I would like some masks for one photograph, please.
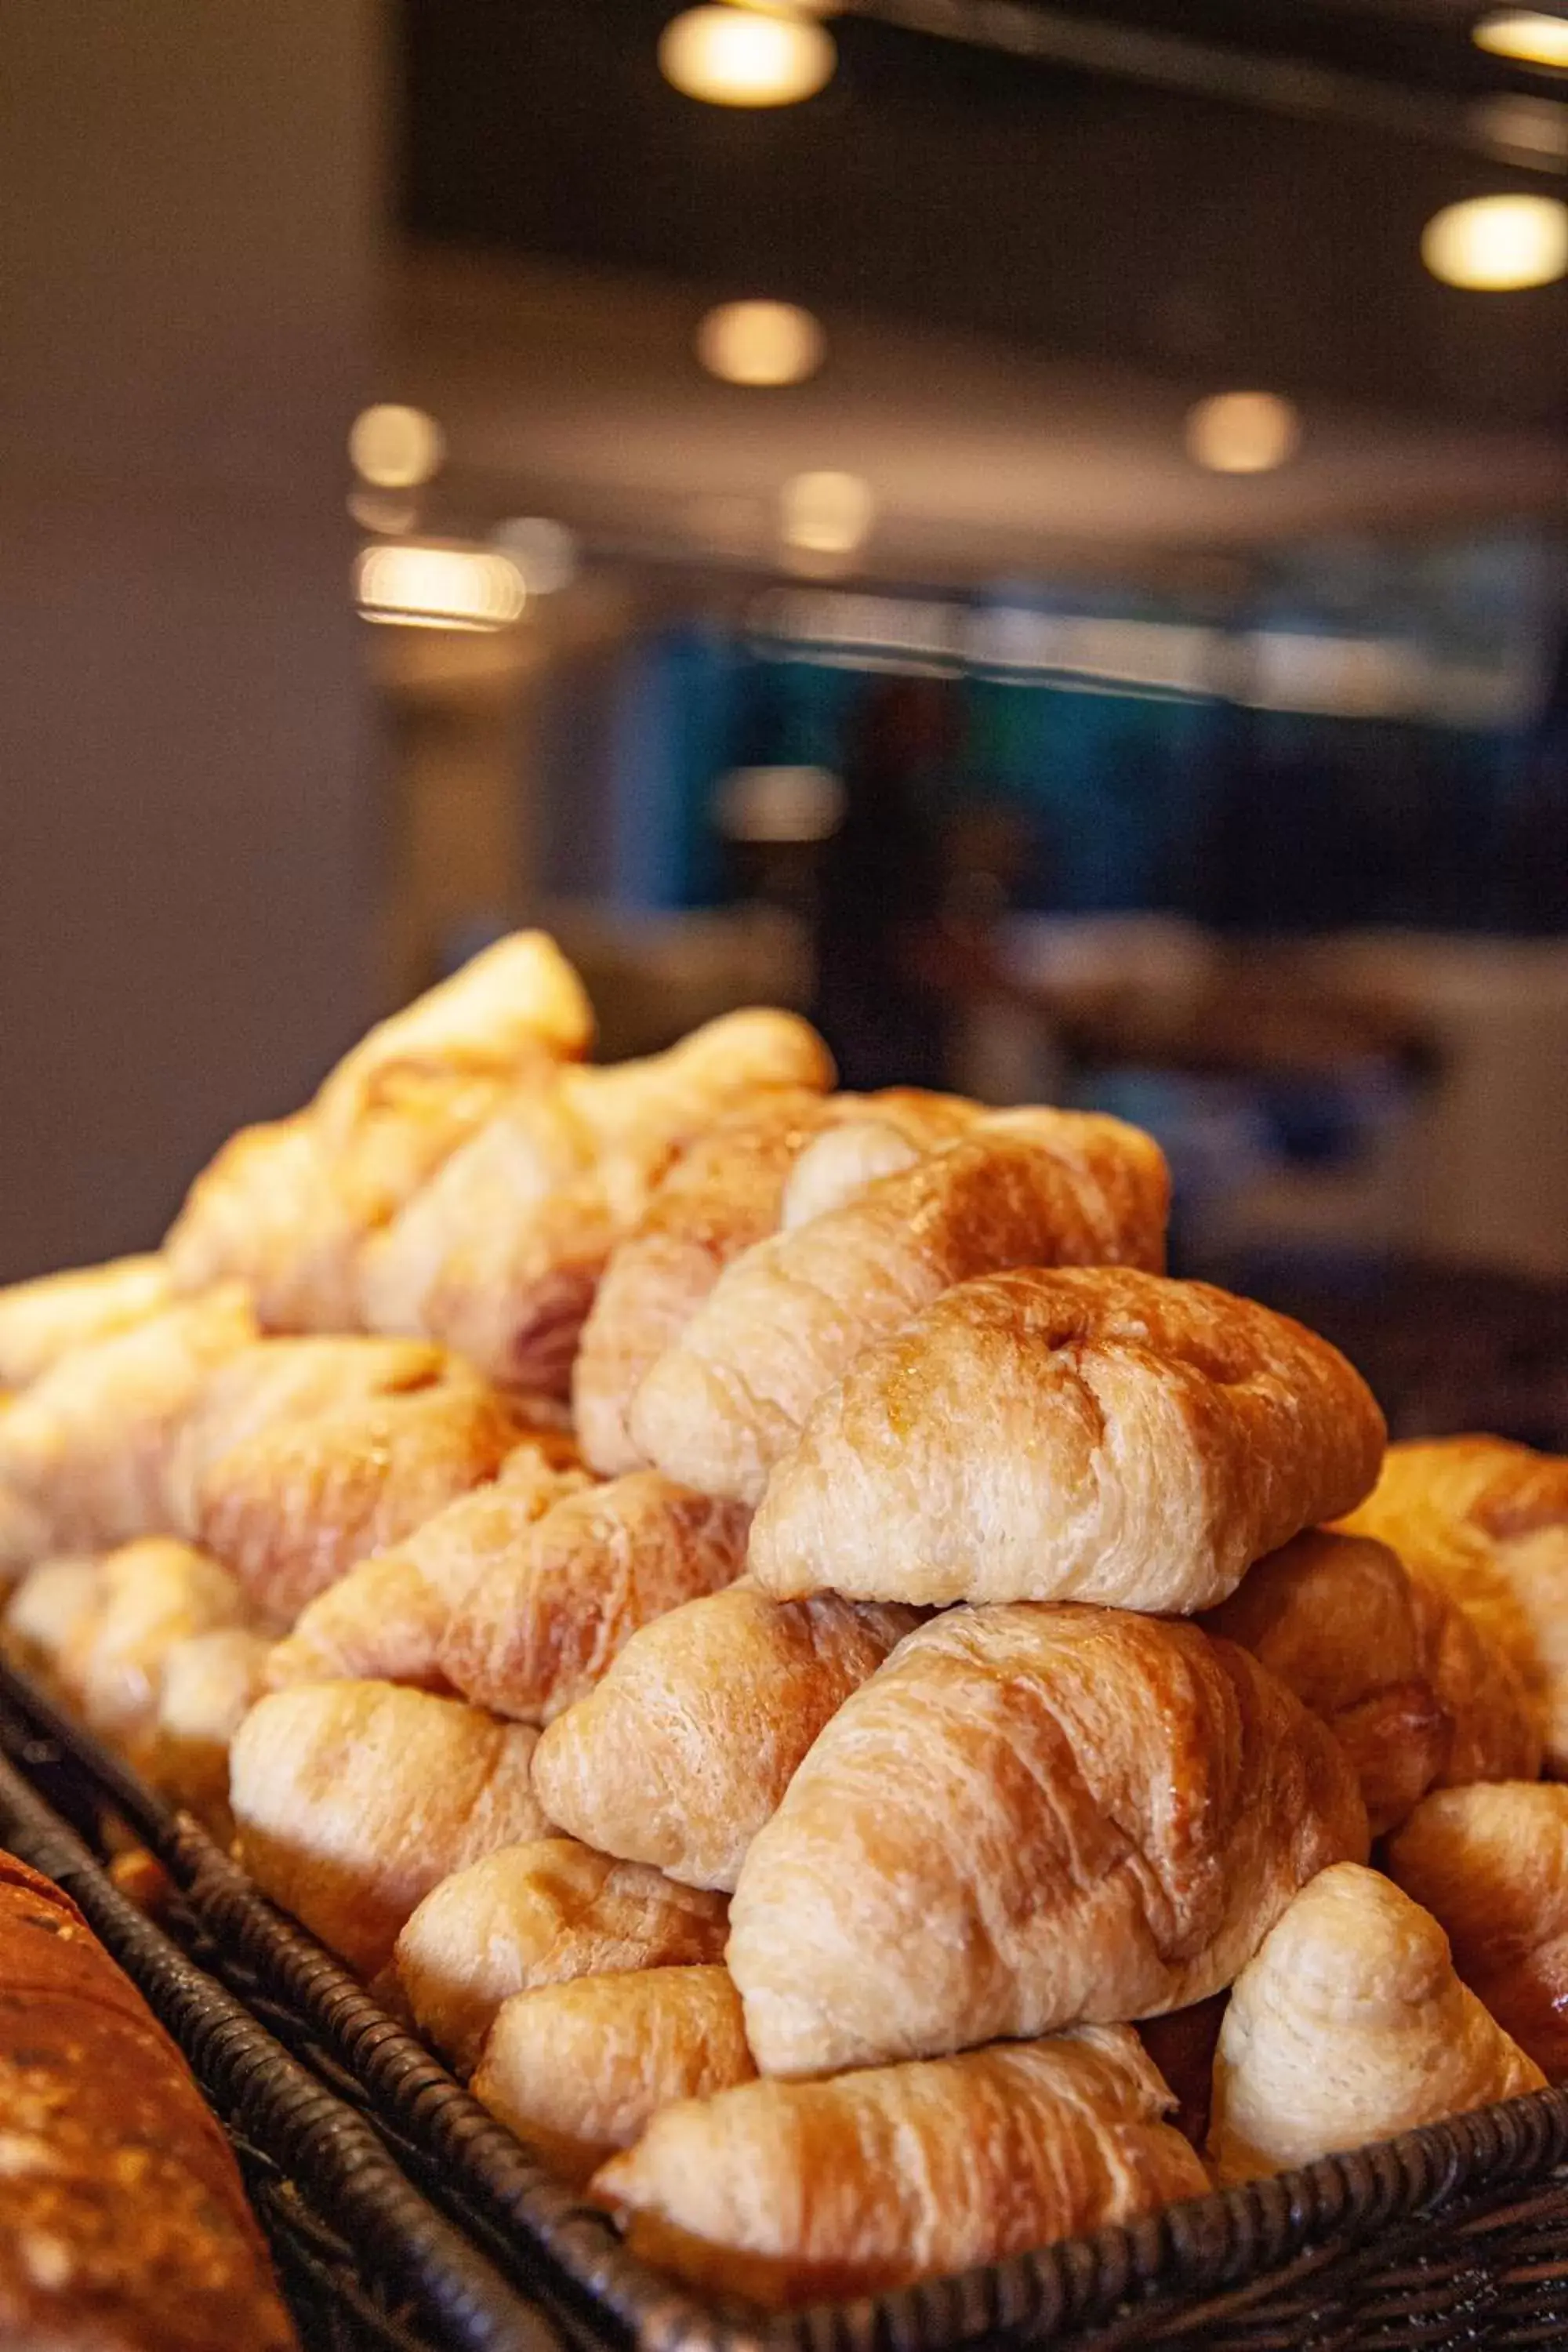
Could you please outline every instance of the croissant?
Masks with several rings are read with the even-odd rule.
[[[577,1978],[721,1958],[728,1907],[721,1896],[677,1885],[654,1870],[595,1853],[569,1838],[546,1837],[494,1851],[437,1885],[414,1912],[397,1939],[395,1964],[399,1988],[421,2032],[465,2076],[471,2072],[501,2002],[525,1989]]]
[[[1089,2027],[1042,2041],[978,2050],[956,2058],[879,2068],[812,2084],[754,2083],[664,2108],[635,2147],[607,2163],[593,2179],[590,2196],[628,2220],[632,2250],[699,2285],[777,2306],[862,2295],[984,2263],[1150,2212],[1174,2200],[1203,2196],[1209,2185],[1197,2155],[1163,2118],[1171,2098],[1162,2079],[1126,2028]]]
[[[1221,2186],[1275,2172],[1542,2087],[1544,2076],[1457,1976],[1438,1922],[1381,1874],[1347,1862],[1323,1872],[1300,1893],[1237,1979],[1221,2029],[1215,2060],[1209,2158]]]
[[[530,1768],[536,1732],[500,1722],[458,1702],[376,1682],[340,1681],[289,1689],[262,1698],[241,1723],[230,1749],[230,1791],[241,1862],[263,1889],[362,1974],[370,1978],[389,1960],[399,1932],[419,1902],[439,1881],[498,1847],[549,1834],[549,1827],[531,1792]]]
[[[1253,1566],[1233,1596],[1203,1619],[1206,1629],[1240,1643],[1331,1728],[1357,1770],[1374,1837],[1403,1821],[1430,1787],[1533,1777],[1540,1768],[1541,1742],[1523,1686],[1503,1652],[1437,1588],[1415,1581],[1387,1545],[1311,1529]]]
[[[267,1669],[269,1687],[340,1678],[380,1679],[441,1690],[450,1688],[440,1663],[441,1643],[450,1617],[496,1564],[512,1559],[531,1528],[555,1504],[590,1483],[580,1470],[556,1466],[563,1449],[558,1444],[528,1441],[510,1454],[494,1481],[457,1497],[394,1546],[363,1559],[306,1606],[289,1636],[272,1651]]]
[[[1433,1914],[1449,1937],[1458,1973],[1502,2026],[1553,2083],[1568,2078],[1568,1789],[1552,1782],[1472,1785],[1435,1793],[1424,1801],[1387,1845],[1387,1868],[1401,1888]]]
[[[679,2099],[702,2099],[756,2075],[744,2037],[740,2001],[722,1966],[662,1966],[537,1986],[506,1999],[496,2016],[470,2088],[475,2097],[570,2179],[581,2183],[615,2151],[636,2142],[657,2112]]]
[[[749,2042],[763,2074],[807,2074],[1184,2007],[1228,1984],[1301,1884],[1328,1863],[1367,1854],[1367,1818],[1350,1763],[1324,1727],[1245,1652],[1184,1623],[1091,1608],[1025,1604],[944,1613],[910,1634],[826,1725],[744,1858],[733,1900],[727,1960],[744,2001]]]
[[[812,1411],[796,1447],[775,1469],[751,1534],[749,1573],[781,1598],[829,1587],[858,1598],[931,1603],[1077,1599],[1186,1614],[1223,1600],[1252,1560],[1369,1489],[1384,1446],[1383,1417],[1361,1378],[1331,1345],[1272,1311],[1203,1284],[1176,1282],[1128,1267],[1015,1271],[955,1287],[890,1340],[868,1351]]]
[[[793,1775],[823,1727],[920,1619],[913,1610],[857,1606],[827,1593],[801,1603],[777,1603],[745,1582],[675,1609],[633,1635],[595,1690],[555,1719],[535,1754],[535,1788],[550,1817],[596,1849],[655,1865],[689,1885],[732,1891],[752,1838],[776,1810]]]
[[[658,1180],[679,1146],[725,1111],[772,1087],[826,1087],[832,1070],[820,1042],[805,1024],[782,1012],[731,1013],[700,1029],[665,1055],[609,1068],[564,1070],[550,1088],[521,1095],[460,1149],[363,1255],[363,1319],[374,1330],[426,1332],[447,1341],[501,1382],[565,1394],[578,1336],[610,1251],[636,1224]]]
[[[95,1555],[61,1555],[40,1559],[24,1574],[6,1603],[0,1643],[6,1654],[68,1704],[74,1696],[64,1689],[62,1672],[63,1660],[79,1651],[100,1606],[104,1584],[102,1558]]]
[[[62,1357],[0,1414],[0,1490],[9,1491],[49,1550],[93,1551],[170,1528],[164,1478],[172,1448],[205,1383],[217,1366],[255,1341],[257,1325],[240,1286],[230,1284],[200,1298],[180,1302],[113,1336],[75,1348]]]
[[[1391,1543],[1415,1576],[1439,1585],[1511,1657],[1543,1719],[1546,1771],[1568,1776],[1568,1456],[1543,1454],[1491,1436],[1475,1435],[1391,1446],[1375,1490],[1343,1523],[1345,1530]]]
[[[155,1718],[143,1765],[152,1784],[195,1815],[226,1847],[233,1841],[234,1824],[228,1801],[230,1745],[243,1720],[265,1690],[264,1672],[269,1646],[266,1636],[240,1624],[192,1634],[173,1643],[163,1655]]]
[[[194,1295],[228,1278],[244,1283],[263,1329],[279,1332],[352,1329],[359,1320],[353,1267],[367,1233],[346,1190],[339,1184],[309,1111],[240,1129],[228,1138],[193,1182],[164,1242],[163,1255],[175,1291]]]
[[[473,1702],[514,1718],[546,1723],[594,1687],[629,1637],[678,1604],[720,1590],[742,1570],[750,1516],[742,1507],[700,1496],[653,1472],[633,1472],[606,1485],[564,1496],[536,1523],[513,1552],[489,1566],[453,1611],[439,1647],[439,1664],[448,1683]]]
[[[198,1540],[239,1576],[258,1610],[283,1625],[365,1555],[397,1542],[452,1499],[492,1478],[526,1431],[519,1410],[460,1365],[450,1361],[438,1379],[406,1391],[363,1397],[301,1418],[282,1420],[242,1438],[206,1467],[196,1483],[190,1525]]]
[[[952,1285],[1000,1266],[1127,1259],[1148,1266],[1161,1263],[1169,1181],[1163,1160],[1151,1139],[1114,1119],[1047,1111],[998,1115],[975,1123],[964,1138],[870,1185],[845,1205],[757,1244],[731,1265],[646,1377],[630,1408],[632,1439],[660,1469],[704,1490],[756,1505],[771,1467],[794,1445],[814,1402],[848,1370],[861,1350],[896,1330]]]
[[[899,1088],[870,1097],[824,1096],[793,1087],[780,1089],[721,1120],[685,1148],[655,1190],[637,1225],[613,1251],[584,1325],[573,1370],[574,1412],[585,1461],[606,1476],[646,1465],[627,1427],[628,1407],[647,1370],[711,1290],[723,1268],[750,1245],[772,1234],[781,1222],[786,1185],[802,1158],[815,1163],[816,1172],[805,1171],[807,1192],[819,1197],[829,1180],[841,1195],[889,1171],[889,1150],[900,1166],[916,1155],[917,1140],[933,1144],[957,1135],[977,1114],[958,1098]],[[831,1167],[817,1159],[829,1133],[837,1138]]]
[[[58,1679],[88,1726],[141,1764],[146,1760],[159,1707],[165,1661],[175,1645],[190,1636],[241,1624],[247,1614],[245,1597],[235,1579],[217,1562],[189,1545],[170,1538],[150,1538],[121,1548],[101,1559],[94,1603],[76,1623],[58,1660]]]
[[[137,1255],[49,1276],[0,1288],[0,1391],[25,1389],[70,1349],[133,1327],[170,1303],[171,1288],[166,1267],[156,1255]]]

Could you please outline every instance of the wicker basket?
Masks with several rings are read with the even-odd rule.
[[[456,2222],[489,2278],[503,2271],[565,2337],[654,2352],[951,2352],[979,2344],[1049,2346],[1056,2352],[1160,2345],[1179,2352],[1458,2351],[1460,2347],[1568,2346],[1568,2090],[1548,2090],[1279,2177],[1175,2207],[1142,2222],[900,2293],[780,2317],[697,2298],[629,2256],[606,2221],[543,2169],[319,1947],[280,1917],[189,1817],[172,1814],[13,1672],[0,1667],[0,1695],[31,1724],[31,1772],[53,1778],[55,1797],[79,1814],[107,1803],[121,1811],[169,1870],[210,1968],[339,2095],[355,2102],[414,2182]],[[450,2314],[450,2247],[397,2208],[380,2174],[361,2200],[384,2263],[427,2311]],[[239,2105],[234,2068],[197,2063],[223,2114]],[[505,2343],[479,2326],[464,2342]],[[339,2206],[359,2245],[373,2242]],[[107,1915],[83,1902],[102,1934]]]

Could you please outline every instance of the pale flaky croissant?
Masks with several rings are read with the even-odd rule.
[[[847,1371],[861,1350],[896,1330],[953,1284],[1003,1266],[1124,1261],[1151,1267],[1162,1264],[1169,1177],[1157,1145],[1139,1131],[1109,1118],[1043,1110],[994,1115],[900,1173],[883,1177],[838,1207],[756,1244],[728,1268],[674,1342],[650,1369],[630,1408],[632,1440],[668,1474],[710,1492],[756,1504],[773,1465],[793,1446],[816,1400]]]
[[[230,1748],[230,1792],[241,1860],[260,1887],[363,1975],[372,1976],[389,1960],[398,1934],[419,1902],[439,1882],[495,1848],[550,1833],[531,1790],[530,1766],[537,1734],[527,1727],[503,1724],[457,1701],[381,1683],[337,1681],[278,1692],[260,1700],[239,1727]]]
[[[1208,2157],[1221,2186],[1281,2170],[1543,2086],[1542,2072],[1458,1979],[1439,1923],[1382,1874],[1347,1863],[1322,1872],[1296,1897],[1237,1979],[1221,2027],[1215,2060]]]
[[[1310,1529],[1253,1566],[1231,1597],[1202,1620],[1207,1629],[1237,1641],[1282,1680],[1333,1732],[1357,1769],[1374,1837],[1397,1825],[1430,1788],[1535,1776],[1541,1762],[1540,1735],[1521,1681],[1500,1647],[1436,1586],[1411,1578],[1392,1549],[1369,1539]]]
[[[172,1296],[168,1271],[160,1256],[142,1255],[53,1275],[0,1288],[0,1392],[24,1389],[71,1349],[135,1326],[168,1304]]]
[[[778,1229],[789,1180],[804,1157],[816,1163],[816,1177],[807,1170],[805,1190],[816,1197],[829,1180],[839,1194],[889,1172],[889,1146],[897,1166],[961,1132],[977,1116],[976,1108],[957,1097],[900,1088],[864,1097],[818,1095],[803,1088],[784,1088],[722,1119],[686,1147],[657,1187],[638,1223],[610,1257],[585,1323],[573,1370],[574,1412],[585,1461],[607,1476],[644,1465],[645,1458],[631,1437],[626,1418],[636,1391],[658,1356],[671,1343],[735,1256]],[[817,1159],[824,1138],[847,1129],[854,1132],[834,1146],[831,1165]],[[843,1164],[847,1146],[855,1165]]]
[[[438,1657],[447,1683],[475,1703],[516,1719],[546,1723],[589,1692],[634,1633],[674,1607],[730,1585],[742,1568],[750,1515],[744,1507],[702,1496],[652,1471],[640,1471],[563,1497],[541,1518],[509,1555],[493,1562],[453,1610],[440,1644]]]
[[[575,1978],[514,1994],[502,2004],[486,2038],[481,2063],[470,2086],[477,2098],[570,2180],[583,2181],[615,2151],[636,2143],[656,2113],[678,2100],[706,2097],[755,2076],[734,1986],[722,1966],[698,1963]]]
[[[581,1327],[611,1251],[634,1228],[656,1183],[680,1146],[726,1111],[773,1087],[826,1087],[832,1068],[816,1034],[791,1013],[759,1010],[731,1013],[700,1029],[663,1055],[609,1067],[563,1070],[552,1086],[520,1093],[449,1160],[363,1254],[361,1288],[364,1322],[376,1330],[427,1333],[447,1341],[502,1383],[565,1393]]]
[[[595,1853],[570,1838],[550,1837],[501,1847],[447,1878],[421,1901],[397,1938],[395,1964],[400,1990],[422,2033],[465,2075],[471,2071],[501,2001],[530,1987],[658,1966],[720,1961],[726,1936],[727,1906],[721,1896],[676,1885],[657,1871]]]
[[[265,1691],[265,1667],[270,1645],[266,1636],[245,1625],[231,1625],[185,1636],[167,1649],[163,1660],[154,1722],[143,1750],[143,1770],[155,1787],[194,1813],[225,1845],[232,1842],[235,1828],[228,1801],[230,1746],[243,1720]]]
[[[118,1549],[102,1559],[94,1606],[79,1620],[56,1663],[59,1683],[86,1724],[142,1765],[150,1762],[167,1659],[175,1647],[191,1636],[244,1625],[248,1612],[245,1594],[235,1578],[209,1556],[174,1538],[148,1538]]]
[[[731,1890],[751,1840],[777,1808],[790,1780],[824,1725],[920,1619],[912,1609],[858,1606],[827,1593],[802,1603],[779,1603],[745,1582],[672,1611],[633,1635],[595,1689],[552,1723],[535,1753],[535,1785],[547,1812],[574,1834],[605,1852],[651,1864],[692,1885]]]
[[[440,1691],[449,1688],[439,1658],[449,1619],[494,1566],[513,1559],[532,1528],[556,1503],[590,1484],[584,1473],[565,1465],[562,1442],[545,1437],[525,1441],[510,1453],[494,1480],[466,1493],[434,1514],[400,1541],[363,1559],[309,1604],[268,1661],[269,1686],[340,1678],[382,1679]]]
[[[1568,1786],[1514,1781],[1436,1791],[1421,1804],[1387,1845],[1387,1869],[1403,1888],[1436,1916],[1450,1939],[1455,1965],[1466,1983],[1552,2082],[1568,2080]]]
[[[1568,1776],[1568,1456],[1547,1454],[1488,1435],[1469,1435],[1390,1446],[1376,1488],[1343,1523],[1347,1530],[1391,1543],[1415,1575],[1439,1584],[1511,1656],[1542,1715],[1547,1771]]]
[[[41,1559],[25,1572],[8,1598],[0,1628],[0,1643],[6,1655],[28,1671],[53,1695],[73,1705],[76,1695],[64,1687],[63,1661],[78,1653],[100,1608],[104,1590],[102,1555],[66,1554]]]
[[[1093,1608],[1026,1604],[945,1612],[911,1633],[826,1725],[745,1857],[733,1899],[728,1962],[744,2000],[749,2041],[763,2073],[795,2075],[947,2051],[1002,2036],[1027,2036],[1077,2022],[1125,2020],[1193,2003],[1230,1981],[1302,1883],[1333,1860],[1364,1859],[1370,1840],[1352,1767],[1324,1727],[1245,1652],[1188,1624]]]
[[[1192,2147],[1162,2118],[1171,2103],[1166,2085],[1126,2027],[1089,2027],[1043,2041],[994,2046],[952,2059],[873,2069],[812,2084],[760,2082],[664,2108],[635,2147],[604,2166],[590,2194],[626,2220],[633,2250],[697,2284],[780,2306],[860,2295],[991,2262],[1205,2194],[1208,2180]]]
[[[1251,1561],[1369,1490],[1384,1447],[1383,1417],[1363,1381],[1334,1348],[1284,1317],[1204,1284],[1178,1282],[1125,1266],[1016,1271],[954,1287],[892,1339],[866,1352],[811,1412],[796,1445],[776,1466],[751,1534],[749,1573],[781,1598],[829,1588],[860,1599],[931,1603],[1076,1598],[1147,1611],[1191,1612],[1223,1600]]]
[[[165,1481],[171,1454],[206,1381],[220,1365],[255,1342],[258,1328],[246,1295],[238,1285],[227,1285],[199,1298],[181,1301],[123,1330],[69,1350],[0,1413],[0,1489],[14,1496],[49,1550],[103,1550],[142,1536],[172,1531]]]

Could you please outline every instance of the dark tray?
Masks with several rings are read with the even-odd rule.
[[[1082,2352],[1158,2345],[1181,2352],[1459,2352],[1459,2347],[1568,2346],[1568,2090],[1548,2090],[1279,2177],[1171,2208],[1143,2221],[903,2292],[780,2317],[694,2295],[629,2255],[608,2223],[528,2155],[335,1961],[268,1905],[188,1816],[173,1813],[13,1670],[0,1664],[0,1719],[26,1725],[23,1765],[78,1822],[118,1811],[180,1889],[182,1929],[239,2001],[334,2095],[334,2112],[374,2139],[383,2165],[347,2213],[337,2186],[321,2210],[446,2328],[470,2324],[454,2306],[453,2249],[424,2200],[442,2208],[485,2278],[527,2294],[527,2325],[580,2344],[647,2347],[647,2352],[952,2352],[981,2344]],[[143,1922],[83,1855],[92,1884],[63,1879],[117,1955],[153,1995],[128,1954]],[[237,2067],[196,2065],[221,2113],[237,2111]],[[420,2192],[409,2211],[384,2180],[388,2147]],[[479,2318],[464,2344],[504,2344]],[[0,1842],[13,1834],[0,1783]]]

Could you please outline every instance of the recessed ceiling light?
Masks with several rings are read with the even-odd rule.
[[[378,404],[363,410],[355,420],[349,436],[349,455],[359,476],[379,488],[407,489],[426,482],[438,471],[445,456],[445,438],[436,420],[418,408],[397,404]]]
[[[1489,52],[1519,62],[1568,70],[1568,17],[1541,11],[1493,11],[1478,20],[1471,34],[1476,45]]]
[[[836,471],[812,471],[794,477],[784,484],[781,496],[781,535],[785,546],[812,555],[837,556],[851,553],[864,542],[871,523],[875,505],[869,487],[860,477]]]
[[[1422,257],[1428,270],[1446,284],[1471,290],[1513,290],[1549,284],[1568,273],[1568,207],[1560,199],[1537,195],[1500,194],[1456,203],[1440,211],[1426,225],[1421,242]]]
[[[770,13],[726,0],[726,4],[690,6],[668,23],[658,41],[658,65],[667,80],[684,94],[705,102],[738,107],[780,106],[802,101],[821,89],[833,76],[837,61],[836,43],[823,26],[808,17]]]
[[[1300,415],[1291,402],[1267,392],[1237,392],[1211,396],[1196,404],[1187,414],[1185,435],[1187,450],[1194,462],[1211,470],[1232,473],[1258,473],[1279,467],[1294,453],[1300,437]]]
[[[696,352],[710,373],[730,383],[751,387],[778,387],[802,382],[816,373],[822,361],[826,341],[820,324],[811,313],[794,305],[774,300],[751,299],[720,305],[704,315],[696,330]]]
[[[521,572],[507,555],[492,550],[423,544],[384,543],[363,550],[356,565],[355,588],[361,612],[367,620],[405,625],[464,630],[495,630],[517,620],[524,610],[527,592]]]

